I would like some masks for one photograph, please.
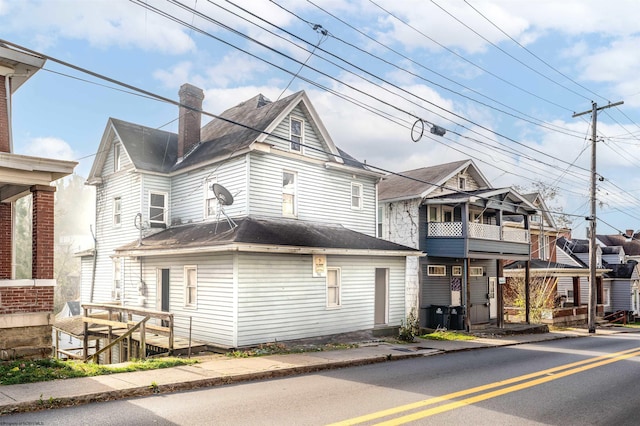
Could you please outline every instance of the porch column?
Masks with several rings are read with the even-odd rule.
[[[13,279],[13,269],[12,264],[13,260],[12,239],[12,203],[0,203],[0,279]]]
[[[572,277],[573,283],[573,303],[574,307],[576,307],[580,306],[581,295],[580,294],[580,277]]]
[[[32,279],[54,279],[54,193],[56,188],[52,186],[40,185],[33,185],[31,189],[33,200],[32,239]]]
[[[470,331],[471,321],[470,317],[471,313],[470,292],[470,287],[469,285],[470,277],[469,258],[464,258],[463,265],[464,265],[463,278],[463,289],[465,312],[466,313],[464,321],[465,323],[465,329],[467,332]]]
[[[530,260],[526,260],[525,277],[525,316],[526,324],[530,324],[530,264]]]
[[[498,259],[496,260],[497,278],[496,290],[497,308],[497,324],[496,324],[498,328],[504,328],[504,311],[503,290],[503,286],[500,282],[500,278],[502,277],[503,273],[503,264],[502,260]]]

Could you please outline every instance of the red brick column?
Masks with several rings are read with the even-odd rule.
[[[13,258],[12,251],[12,203],[0,203],[0,279],[12,279],[12,262]]]
[[[32,242],[32,279],[54,279],[54,193],[56,188],[52,186],[36,185],[31,188],[33,199]]]
[[[0,152],[10,152],[10,130],[8,113],[7,96],[5,81],[6,77],[1,75],[0,76]]]

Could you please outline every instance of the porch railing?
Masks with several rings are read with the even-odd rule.
[[[468,224],[468,238],[474,238],[498,241],[505,241],[527,243],[529,242],[529,234],[528,230],[503,227],[495,225],[491,225],[472,222]],[[428,237],[464,237],[463,232],[463,222],[428,222]]]

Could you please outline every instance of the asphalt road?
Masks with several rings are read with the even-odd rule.
[[[640,425],[640,334],[630,333],[610,336],[599,335],[508,347],[475,350],[324,372],[294,377],[185,392],[0,417],[0,424],[88,425],[254,425],[386,424],[483,425],[520,425],[537,424],[570,425]]]

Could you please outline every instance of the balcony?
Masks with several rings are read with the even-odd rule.
[[[529,232],[526,230],[503,227],[495,225],[491,225],[476,223],[468,223],[468,233],[467,237],[472,238],[500,241],[506,241],[522,243],[529,243]],[[463,222],[428,222],[428,237],[447,237],[452,238],[456,237],[463,238]]]
[[[466,235],[465,231],[465,224],[461,222],[427,222],[426,244],[425,251],[431,256],[456,257],[499,258],[511,259],[522,258],[528,258],[530,250],[530,239],[529,230],[471,222],[466,223]]]

